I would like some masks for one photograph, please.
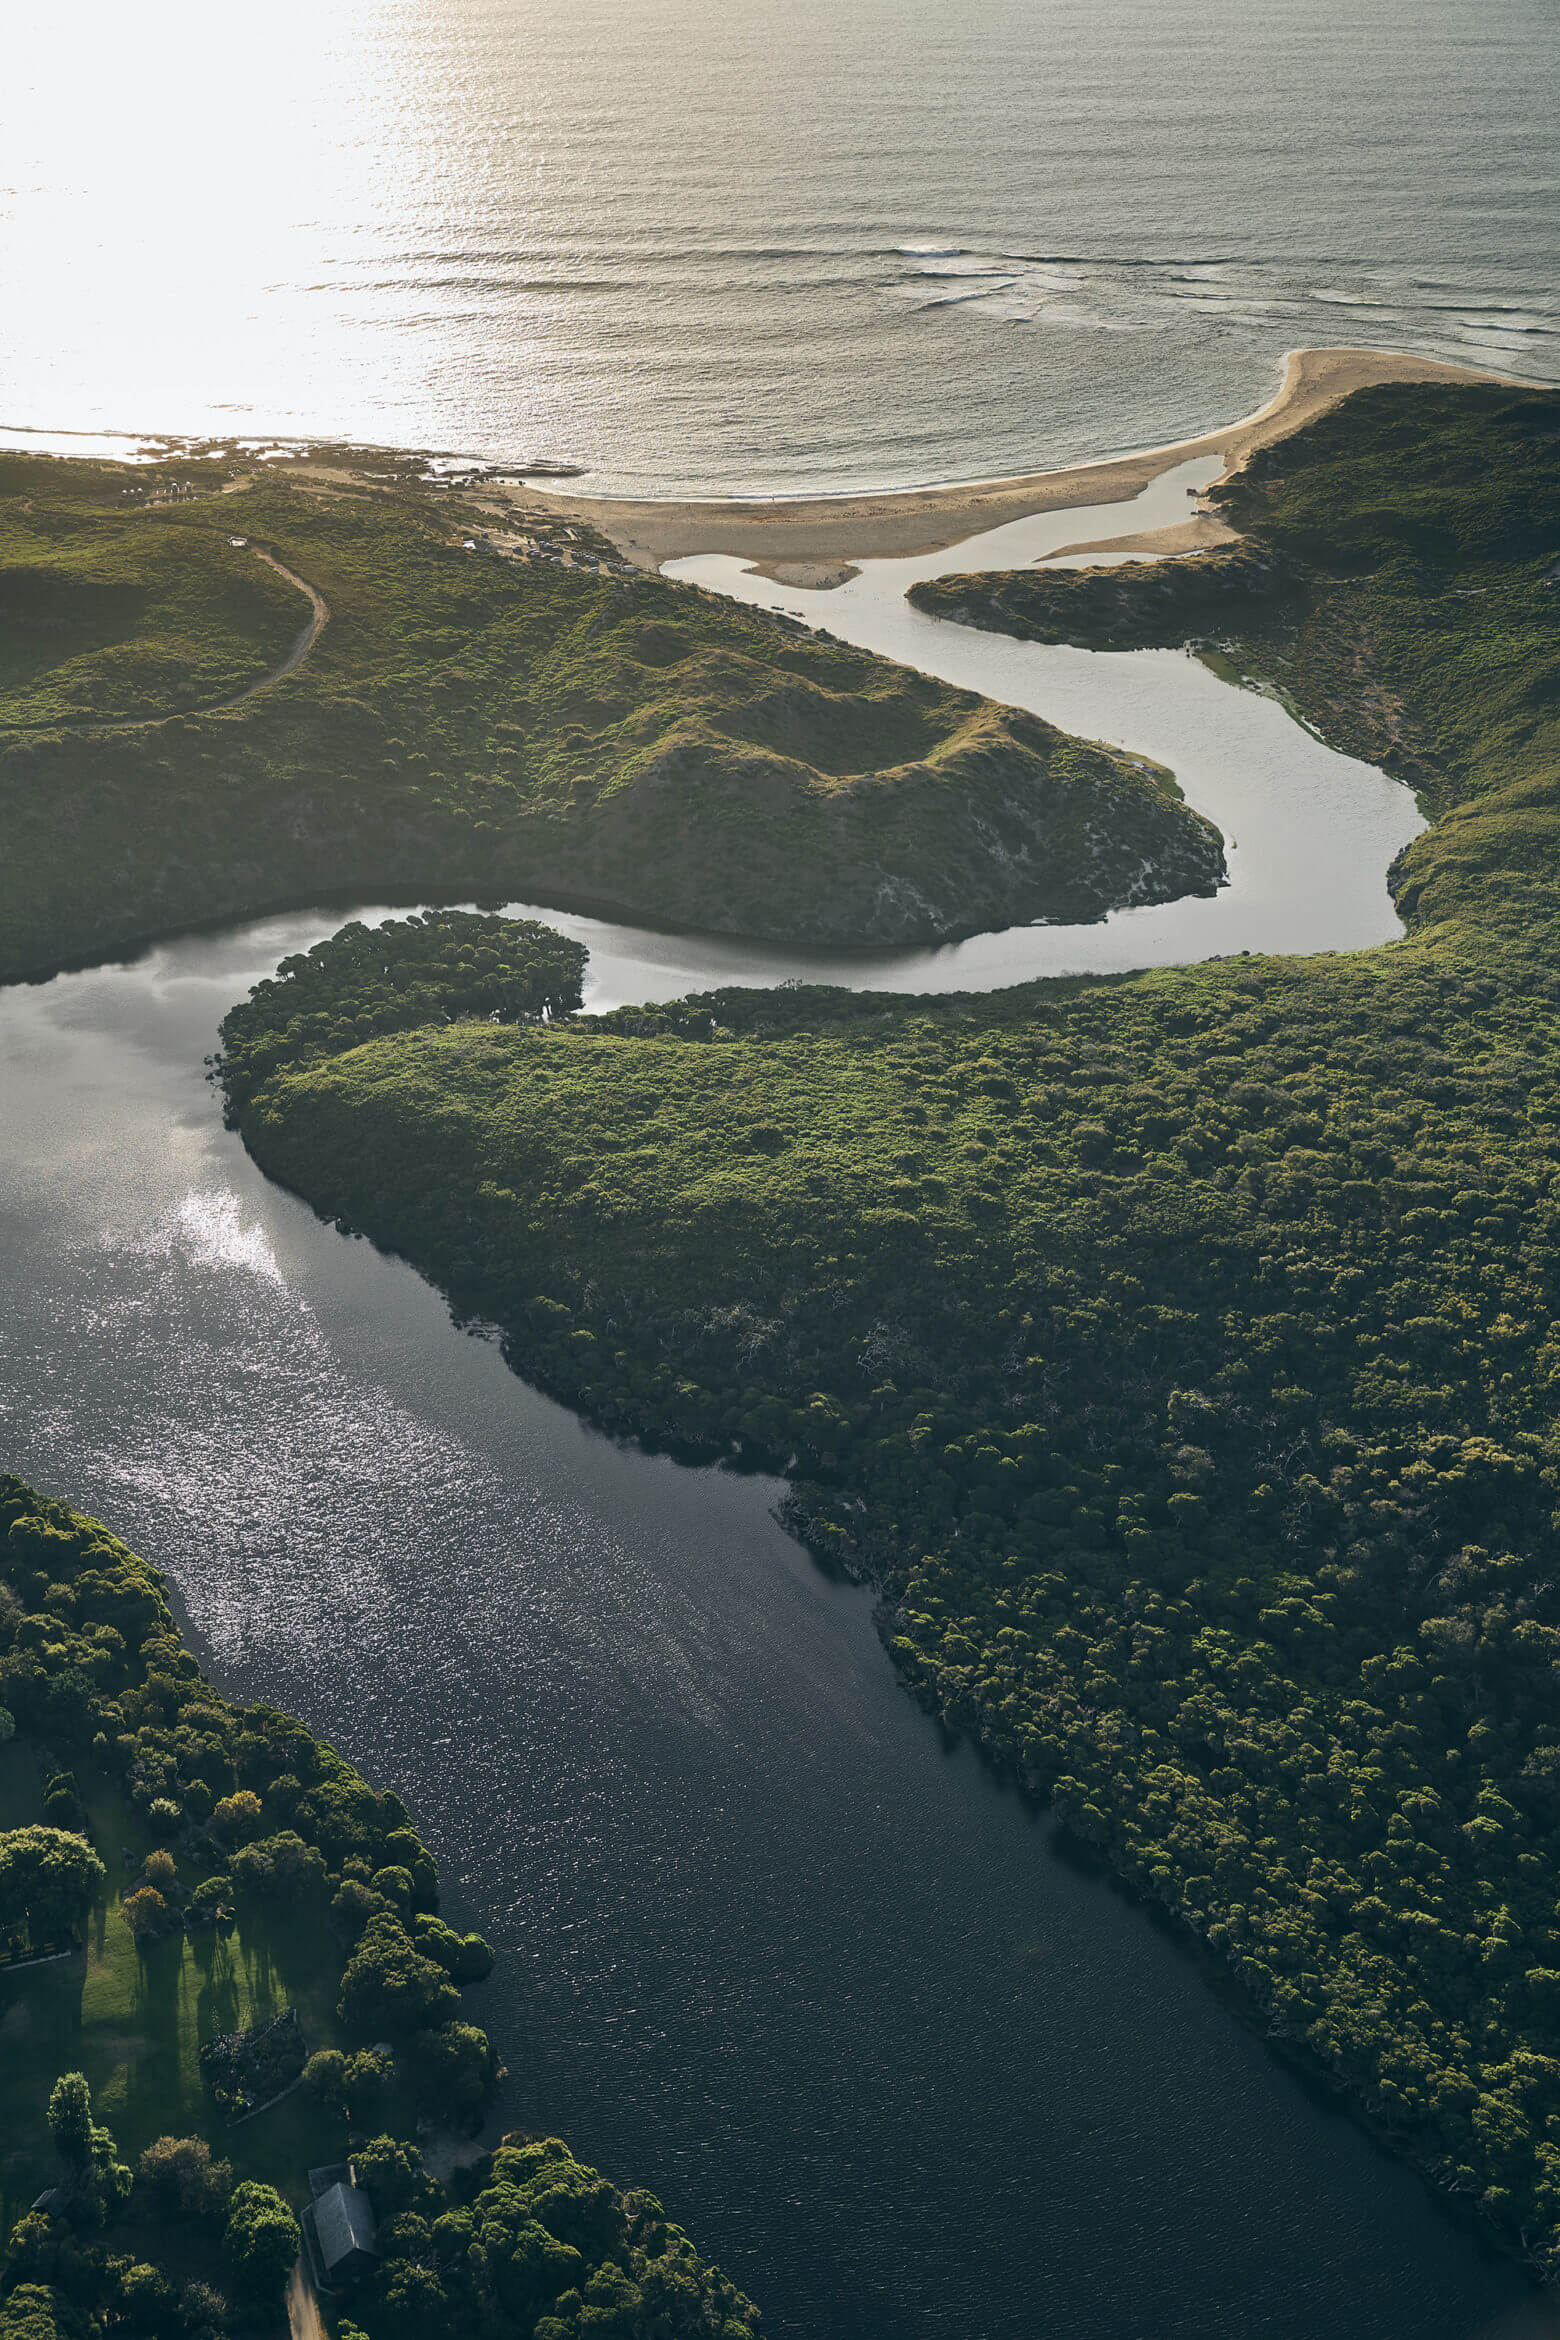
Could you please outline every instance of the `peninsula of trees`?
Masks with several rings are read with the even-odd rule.
[[[736,991],[594,1019],[405,1022],[397,1006],[412,965],[454,964],[457,996],[520,996],[536,943],[502,925],[386,936],[371,984],[351,931],[228,1019],[231,1106],[260,1164],[504,1324],[513,1361],[613,1424],[786,1468],[794,1521],[813,1544],[882,1585],[892,1653],[926,1703],[984,1744],[1224,1961],[1278,2036],[1547,2276],[1560,2274],[1560,1929],[1554,1847],[1559,1808],[1560,979],[1560,398],[1541,392],[1399,388],[1364,393],[1256,461],[1229,495],[1251,553],[1287,583],[1220,607],[1219,628],[1318,724],[1412,776],[1434,821],[1394,873],[1409,938],[1369,954],[1227,962],[963,998]]]

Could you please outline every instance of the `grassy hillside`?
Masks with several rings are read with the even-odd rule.
[[[955,999],[745,992],[551,1026],[456,1023],[284,1052],[239,1116],[264,1167],[406,1255],[507,1327],[513,1361],[613,1422],[784,1462],[802,1531],[886,1588],[893,1654],[927,1704],[986,1744],[1227,1962],[1279,2038],[1338,2083],[1379,2129],[1549,2275],[1560,2273],[1560,1706],[1560,1439],[1560,981],[1555,977],[1560,648],[1547,586],[1556,402],[1540,394],[1371,391],[1271,454],[1242,490],[1252,524],[1306,572],[1305,604],[1281,626],[1248,612],[1301,694],[1408,739],[1442,814],[1405,863],[1409,940],[1367,955],[1233,962]],[[284,996],[229,1019],[244,1047],[286,1026]]]
[[[1168,787],[1120,755],[686,586],[467,549],[459,500],[410,484],[321,487],[213,462],[142,475],[127,505],[124,469],[0,457],[0,816],[0,977],[103,951],[187,923],[323,899],[520,894],[690,928],[847,945],[930,939],[1039,916],[1091,918],[1122,902],[1213,891],[1224,871],[1218,835]],[[219,703],[280,664],[309,607],[257,552],[266,549],[325,597],[329,622],[297,671],[232,708]],[[159,502],[174,475],[200,492]]]
[[[491,1967],[486,1945],[437,1918],[437,1871],[394,1794],[377,1794],[332,1750],[273,1708],[230,1706],[181,1646],[159,1577],[99,1524],[0,1476],[0,2234],[0,2327],[22,2340],[77,2340],[114,2331],[188,2340],[277,2328],[310,2168],[352,2156],[379,2218],[380,2265],[353,2294],[349,2314],[369,2338],[568,2340],[586,2332],[750,2340],[757,2313],[643,2194],[623,2195],[553,2141],[511,2136],[444,2186],[424,2168],[413,2128],[475,2128],[496,2082],[487,2038],[468,2022],[458,1986]],[[215,2095],[200,2058],[209,2043],[293,2009],[304,2037],[292,2063],[257,2085],[261,2108],[240,2119]],[[17,1884],[17,1863],[39,1832],[92,1873],[69,1920]],[[67,2072],[89,2090],[94,2153],[76,2167],[51,2114],[51,2092]]]
[[[162,715],[231,697],[281,661],[308,613],[297,591],[208,520],[195,532],[124,504],[125,470],[60,465],[0,454],[0,723],[6,731]]]
[[[1103,566],[948,574],[911,585],[907,597],[916,607],[949,621],[1042,643],[1124,650],[1179,645],[1193,632],[1206,633],[1246,619],[1254,604],[1290,602],[1296,587],[1286,567],[1266,548],[1238,546],[1191,557]]]

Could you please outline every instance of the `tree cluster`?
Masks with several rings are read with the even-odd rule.
[[[7,1477],[0,1484],[0,1662],[6,1696],[24,1732],[73,1753],[117,1782],[150,1828],[224,1865],[187,1894],[170,1851],[154,1849],[125,1895],[125,1915],[139,1939],[248,1908],[333,1918],[347,1940],[341,2019],[366,2040],[433,2029],[416,2057],[415,2088],[425,2112],[468,2122],[497,2084],[499,2067],[483,2033],[460,2018],[460,1988],[490,1971],[491,1954],[478,1934],[460,1935],[437,1916],[438,1870],[395,1794],[377,1795],[354,1768],[294,1719],[266,1705],[236,1709],[206,1680],[180,1641],[156,1574],[102,1528]],[[35,1825],[0,1835],[0,1936],[24,1948],[71,1937],[105,1883],[105,1869],[83,1836]],[[73,1778],[67,1779],[71,1811],[80,1812]],[[68,1775],[54,1774],[50,1787],[58,1797]]]
[[[428,1022],[473,1019],[504,1023],[570,1013],[581,1005],[581,984],[587,955],[583,946],[534,921],[438,909],[371,928],[355,922],[303,953],[282,962],[276,977],[265,981],[223,1023],[220,1068],[230,1100],[237,1108],[283,1059],[338,1053],[378,1034],[411,1029]]]
[[[381,2256],[376,2272],[352,2299],[351,2318],[373,2340],[604,2340],[755,2340],[759,2314],[718,2269],[707,2264],[649,2194],[621,2193],[595,2171],[578,2163],[559,2140],[512,2137],[449,2188],[430,2177],[415,2149],[388,2138],[374,2140],[355,2155],[356,2175],[375,2207]]]
[[[36,1955],[75,1943],[105,1878],[106,1870],[84,1835],[76,1830],[35,1824],[0,1833],[0,1942],[15,1950]]]

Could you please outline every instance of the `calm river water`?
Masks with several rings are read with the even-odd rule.
[[[294,1708],[411,1805],[442,1862],[448,1897],[501,1954],[481,2010],[510,2068],[506,2118],[559,2131],[620,2180],[646,2183],[760,2301],[779,2340],[1468,2340],[1548,2331],[1528,2286],[1230,2017],[1183,1948],[1111,1886],[1059,1857],[1049,1824],[940,1733],[895,1684],[863,1591],[829,1580],[772,1520],[776,1485],[619,1448],[519,1382],[416,1276],[264,1182],[222,1122],[201,1068],[228,1004],[343,915],[319,911],[170,943],[136,962],[0,992],[0,1448],[12,1468],[99,1513],[169,1574],[219,1681]],[[896,562],[826,599],[837,631],[1163,758],[1231,839],[1232,884],[1218,897],[1076,928],[1015,929],[945,950],[833,962],[558,917],[591,945],[590,1005],[801,974],[908,989],[988,985],[1071,966],[1123,966],[1247,947],[1360,946],[1396,931],[1382,870],[1418,822],[1407,792],[1320,747],[1269,701],[1225,687],[1187,657],[1042,651],[916,617]],[[1035,556],[1080,531],[1075,514],[942,555],[941,564]],[[734,564],[696,565],[710,584],[785,600]]]
[[[1,993],[0,1442],[12,1467],[97,1512],[171,1574],[206,1657],[230,1693],[284,1702],[408,1799],[443,1864],[448,1897],[501,1954],[481,2010],[510,2066],[507,2118],[558,2130],[615,2176],[648,2184],[764,2305],[779,2340],[1262,2340],[1460,2340],[1546,2330],[1517,2270],[1498,2262],[1346,2120],[1314,2101],[1222,2007],[1188,1956],[1142,1912],[1056,1855],[1048,1823],[940,1734],[895,1684],[863,1592],[828,1580],[770,1518],[776,1486],[618,1448],[518,1381],[409,1269],[339,1235],[260,1177],[221,1122],[200,1068],[224,1008],[283,954],[332,929],[330,914],[173,943],[140,962]],[[652,938],[604,937],[603,963],[643,973]]]

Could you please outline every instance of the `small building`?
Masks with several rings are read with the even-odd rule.
[[[314,2198],[304,2212],[301,2224],[316,2287],[325,2292],[338,2292],[368,2271],[377,2261],[375,2221],[369,2197],[356,2185],[351,2169],[309,2172]],[[316,2179],[331,2181],[316,2188]]]

